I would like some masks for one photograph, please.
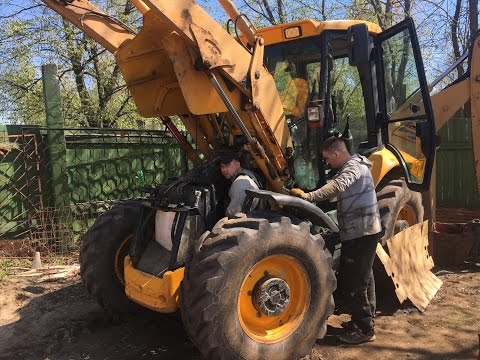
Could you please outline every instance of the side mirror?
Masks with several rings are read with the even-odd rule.
[[[368,63],[370,59],[370,40],[368,30],[368,26],[362,23],[350,26],[347,31],[347,35],[349,44],[348,57],[350,66],[357,66]]]

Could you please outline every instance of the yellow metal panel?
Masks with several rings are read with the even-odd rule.
[[[172,73],[176,78],[181,88],[181,92],[190,112],[197,115],[208,114],[220,112],[226,112],[227,108],[212,85],[206,74],[195,69],[192,57],[190,54],[190,50],[182,37],[175,33],[164,40],[164,44],[169,53],[170,58],[173,65]],[[229,96],[230,100],[236,109],[240,109],[241,98],[241,94],[239,90],[235,88],[231,93],[227,88],[222,78],[218,78],[224,90]]]
[[[380,34],[382,30],[379,25],[371,22],[360,20],[330,20],[328,21],[324,21],[320,23],[317,30],[319,33],[324,31],[331,30],[347,30],[350,26],[358,24],[366,24],[368,28],[369,33],[373,35]]]
[[[472,132],[472,136],[474,157],[477,187],[477,191],[480,191],[480,37],[477,37],[472,48],[472,56],[470,68],[471,73],[470,76],[471,87],[470,91],[471,97],[471,110]]]
[[[245,49],[212,18],[208,13],[192,0],[143,0],[161,19],[167,22],[191,45],[198,44],[192,33],[192,28],[199,32],[203,32],[203,38],[208,42],[207,46],[211,48],[212,54],[215,53],[221,57],[216,60],[219,63],[235,64],[233,66],[222,68],[231,79],[240,84],[245,77],[250,63],[250,53]]]
[[[369,160],[372,162],[372,166],[371,171],[375,186],[377,186],[386,175],[394,168],[400,165],[397,159],[392,152],[385,148],[381,150],[375,152],[369,156]],[[401,156],[410,167],[410,173],[417,176],[419,172],[423,177],[423,168],[420,168],[425,165],[424,163],[424,159],[418,159],[412,156],[405,152],[400,151]]]
[[[466,102],[470,96],[470,78],[445,89],[431,96],[431,101],[434,115],[436,131],[443,127],[446,123]]]
[[[292,142],[280,97],[278,93],[274,79],[263,65],[263,57],[264,51],[263,41],[259,39],[255,47],[250,69],[249,73],[252,86],[252,100],[254,109],[258,109],[260,113],[257,112],[257,120],[263,129],[263,131],[256,130],[261,133],[265,132],[265,137],[262,139],[262,144],[266,151],[270,150],[273,157],[272,162],[277,168],[277,172],[283,172],[286,166],[285,159],[282,152],[287,146],[292,147]],[[263,142],[268,142],[268,145]]]
[[[395,156],[388,149],[384,148],[381,150],[375,152],[369,156],[369,160],[371,161],[373,165],[371,171],[375,186],[376,187],[388,172],[395,167],[399,165],[399,163]]]
[[[100,9],[95,6],[88,1],[84,0],[61,1],[57,0],[42,0],[45,4],[63,17],[105,48],[112,53],[116,52],[118,48],[133,38],[134,34],[130,31],[124,28],[111,18],[99,15],[106,14]]]
[[[162,278],[151,275],[138,270],[133,267],[130,257],[126,256],[124,263],[125,291],[127,296],[134,301],[152,310],[163,313],[171,313],[177,311],[179,302],[180,286],[184,276],[184,268],[180,268],[172,272],[168,271],[164,274]]]
[[[188,113],[188,108],[183,97],[168,53],[164,47],[162,39],[171,34],[172,29],[158,18],[153,12],[149,11],[144,17],[144,25],[141,32],[131,41],[120,49],[115,55],[125,80],[140,114],[145,117],[165,116]]]
[[[240,16],[242,15],[238,9],[235,6],[231,0],[218,0],[218,1],[230,18],[236,25],[240,30],[242,34],[246,36],[250,45],[254,46],[256,39],[256,29],[253,24],[249,21],[247,22],[246,16]]]
[[[143,15],[147,13],[150,9],[145,4],[142,0],[131,0],[134,5]]]

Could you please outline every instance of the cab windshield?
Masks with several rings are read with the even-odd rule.
[[[273,76],[282,102],[284,111],[290,128],[295,150],[294,166],[295,170],[295,180],[298,186],[308,189],[313,189],[321,185],[324,171],[319,147],[323,139],[329,136],[343,133],[348,118],[350,130],[353,135],[353,148],[357,149],[361,142],[367,141],[367,129],[365,108],[359,74],[357,68],[349,65],[347,55],[348,54],[345,33],[337,32],[327,32],[320,35],[267,46],[265,50],[265,63]],[[327,76],[321,77],[322,65],[322,49],[328,49],[330,72],[329,96],[327,105],[322,103],[321,95],[324,88],[320,82],[324,77],[327,82]],[[322,113],[327,106],[325,120],[313,126],[307,121],[307,108],[318,107]]]
[[[307,125],[306,116],[307,107],[311,104],[319,102],[319,84],[321,64],[321,37],[303,39],[269,46],[265,48],[265,59],[269,72],[273,75],[283,106],[284,111],[290,128],[295,150],[294,166],[296,183],[303,188],[312,189],[316,187],[319,178],[318,163],[318,153],[309,143],[309,130]]]

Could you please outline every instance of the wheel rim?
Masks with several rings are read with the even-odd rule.
[[[122,241],[115,254],[114,263],[115,272],[119,281],[124,285],[124,260],[127,255],[128,255],[129,249],[130,240],[132,239],[133,235],[132,233],[131,235],[129,235]]]
[[[298,329],[304,317],[310,301],[311,288],[307,273],[303,265],[293,257],[281,254],[283,255],[273,255],[265,258],[253,266],[243,280],[238,299],[238,315],[241,326],[247,335],[254,340],[263,343],[273,343],[278,342],[288,337]],[[259,300],[267,291],[272,295],[270,299],[278,305],[277,311],[271,312],[272,316],[266,314],[263,304],[258,304]],[[275,292],[279,290],[280,294]]]
[[[408,222],[409,226],[411,226],[417,223],[416,213],[415,212],[413,207],[409,205],[405,205],[400,211],[397,220],[405,220]]]

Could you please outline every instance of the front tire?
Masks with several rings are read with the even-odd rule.
[[[390,177],[383,180],[377,189],[377,197],[382,226],[381,245],[386,246],[386,241],[398,232],[423,221],[424,213],[424,208],[422,202],[422,194],[409,189],[403,178],[394,178]]]
[[[423,221],[424,213],[424,209],[422,201],[422,194],[409,189],[404,179],[399,175],[393,173],[384,178],[377,188],[377,198],[381,220],[382,228],[380,243],[388,253],[388,249],[386,246],[386,241],[399,232],[407,228]],[[392,280],[387,274],[383,265],[377,256],[373,267],[376,287],[382,290],[382,306],[396,308],[399,303],[395,294],[395,286]]]
[[[324,337],[326,330],[326,319],[334,310],[332,294],[337,284],[333,273],[331,255],[324,247],[324,241],[320,235],[312,235],[307,223],[294,224],[290,218],[264,212],[258,213],[252,212],[246,217],[220,220],[211,232],[203,235],[195,249],[192,260],[188,265],[182,287],[181,308],[182,318],[188,333],[206,359],[297,359],[309,354],[316,339]]]
[[[125,293],[123,266],[124,259],[128,254],[131,242],[140,213],[141,205],[139,201],[128,201],[112,208],[99,217],[85,235],[80,254],[80,271],[82,279],[87,291],[99,304],[104,309],[112,313],[127,313],[136,311],[141,307],[129,299]]]

